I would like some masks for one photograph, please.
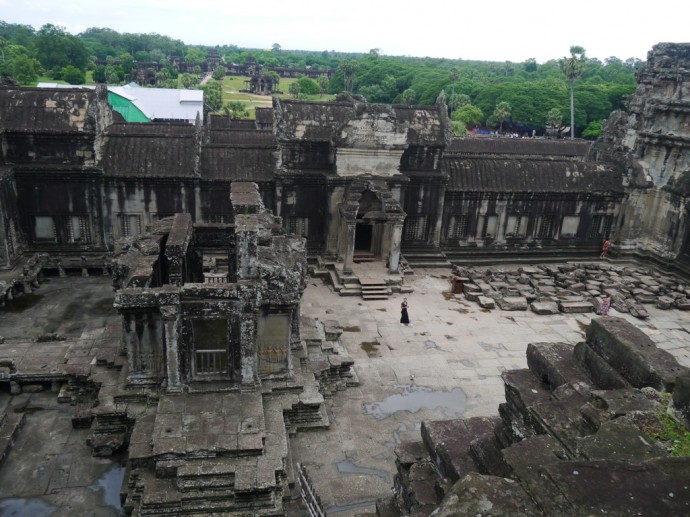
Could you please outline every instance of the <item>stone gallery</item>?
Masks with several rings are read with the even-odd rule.
[[[301,316],[300,303],[310,275],[322,277],[337,293],[372,300],[410,290],[404,279],[418,268],[454,268],[457,291],[486,310],[531,310],[538,314],[595,310],[591,300],[613,294],[613,308],[644,319],[646,303],[680,311],[690,308],[684,281],[690,273],[690,44],[662,44],[653,47],[625,112],[613,112],[597,142],[536,139],[452,138],[443,92],[433,106],[378,105],[345,96],[329,103],[273,99],[273,108],[257,108],[256,120],[246,121],[211,115],[192,123],[126,123],[108,103],[106,90],[20,88],[8,82],[0,86],[0,336],[4,312],[14,311],[48,278],[73,278],[74,290],[94,276],[111,276],[117,318],[72,339],[55,331],[29,341],[14,336],[0,342],[0,387],[12,397],[52,388],[58,401],[70,407],[72,427],[85,430],[93,458],[124,455],[125,472],[119,495],[123,510],[131,515],[287,515],[284,503],[302,491],[316,516],[322,510],[306,473],[292,463],[290,438],[301,432],[330,427],[325,398],[358,385],[356,366],[339,338],[343,331],[336,319],[317,322]],[[614,317],[594,320],[582,344],[531,344],[526,351],[529,369],[504,372],[506,403],[492,410],[499,416],[422,423],[420,440],[398,447],[394,494],[375,506],[379,515],[473,515],[491,510],[491,515],[625,515],[644,507],[644,515],[690,513],[690,463],[639,435],[666,406],[687,426],[690,403],[688,371],[630,323]],[[526,267],[512,278],[470,267],[479,264],[597,261],[604,241],[612,242],[608,258],[639,263],[653,272],[641,276],[597,267]],[[21,433],[26,414],[6,410],[0,416],[0,473]],[[382,264],[381,278],[373,282],[363,264]],[[627,496],[643,488],[649,509]]]

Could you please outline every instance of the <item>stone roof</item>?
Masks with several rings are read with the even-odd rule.
[[[272,132],[268,131],[248,130],[210,130],[210,142],[213,144],[220,144],[250,146],[276,147],[276,140]]]
[[[300,140],[329,141],[340,147],[367,147],[403,148],[409,145],[445,145],[445,136],[436,106],[395,106],[354,102],[316,102],[281,100],[274,97],[275,129],[278,140],[283,141]]]
[[[196,152],[195,127],[191,125],[115,124],[108,129],[101,159],[101,163],[107,176],[130,177],[195,177],[195,160]]]
[[[618,173],[600,165],[589,162],[575,162],[570,160],[546,159],[517,160],[490,158],[469,158],[444,156],[442,167],[449,176],[448,191],[493,192],[607,192],[623,193],[622,179]]]
[[[276,157],[272,147],[259,147],[249,148],[243,147],[217,146],[210,145],[203,148],[201,158],[201,175],[203,179],[212,180],[235,181],[247,181],[264,182],[273,180],[273,173],[276,166]]]
[[[91,130],[92,124],[87,113],[90,105],[96,101],[96,94],[95,90],[75,89],[64,89],[30,88],[12,89],[0,88],[0,121],[0,131],[33,132],[70,132]]]
[[[483,138],[473,137],[467,138],[453,138],[445,150],[446,154],[465,153],[480,153],[522,155],[540,155],[582,157],[586,156],[592,142],[580,141],[560,141],[540,139]]]

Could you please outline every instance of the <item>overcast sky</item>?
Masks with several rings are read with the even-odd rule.
[[[0,20],[11,23],[27,24],[37,29],[47,22],[61,26],[74,35],[90,27],[107,27],[119,32],[156,33],[182,40],[187,44],[216,45],[231,44],[252,48],[269,48],[276,42],[284,49],[325,50],[364,52],[376,47],[383,54],[520,62],[533,57],[540,63],[567,55],[572,44],[584,47],[588,56],[603,59],[611,56],[644,59],[654,44],[661,42],[690,42],[690,1],[663,0],[644,4],[634,3],[630,0],[575,0],[557,2],[553,0],[462,0],[429,2],[402,0],[293,0],[113,0],[0,0]]]

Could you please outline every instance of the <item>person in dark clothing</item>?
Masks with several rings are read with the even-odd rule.
[[[403,302],[401,304],[401,314],[400,323],[405,325],[407,326],[411,326],[408,313],[408,309],[409,305],[408,306],[407,298],[404,298]]]

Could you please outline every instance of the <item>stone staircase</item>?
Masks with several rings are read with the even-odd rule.
[[[365,300],[386,300],[390,297],[391,292],[385,281],[379,280],[368,280],[360,279],[361,291],[362,298]]]
[[[506,400],[499,408],[499,416],[428,422],[422,422],[421,441],[402,444],[396,450],[396,470],[394,496],[377,501],[377,516],[388,517],[404,515],[449,517],[456,515],[484,515],[489,507],[493,516],[574,515],[673,515],[688,514],[690,503],[685,482],[690,474],[690,458],[671,458],[667,449],[644,432],[654,422],[660,422],[668,400],[658,390],[673,390],[673,381],[690,375],[670,354],[655,347],[651,339],[634,326],[619,318],[601,318],[593,321],[587,333],[587,342],[573,346],[566,343],[530,344],[527,351],[528,369],[506,371],[503,375]],[[631,497],[643,486],[646,497]],[[668,497],[669,493],[683,493],[683,497]]]
[[[425,247],[421,248],[409,247],[402,248],[402,261],[408,265],[411,269],[418,268],[450,268],[452,264],[447,258],[444,252],[437,248]]]

